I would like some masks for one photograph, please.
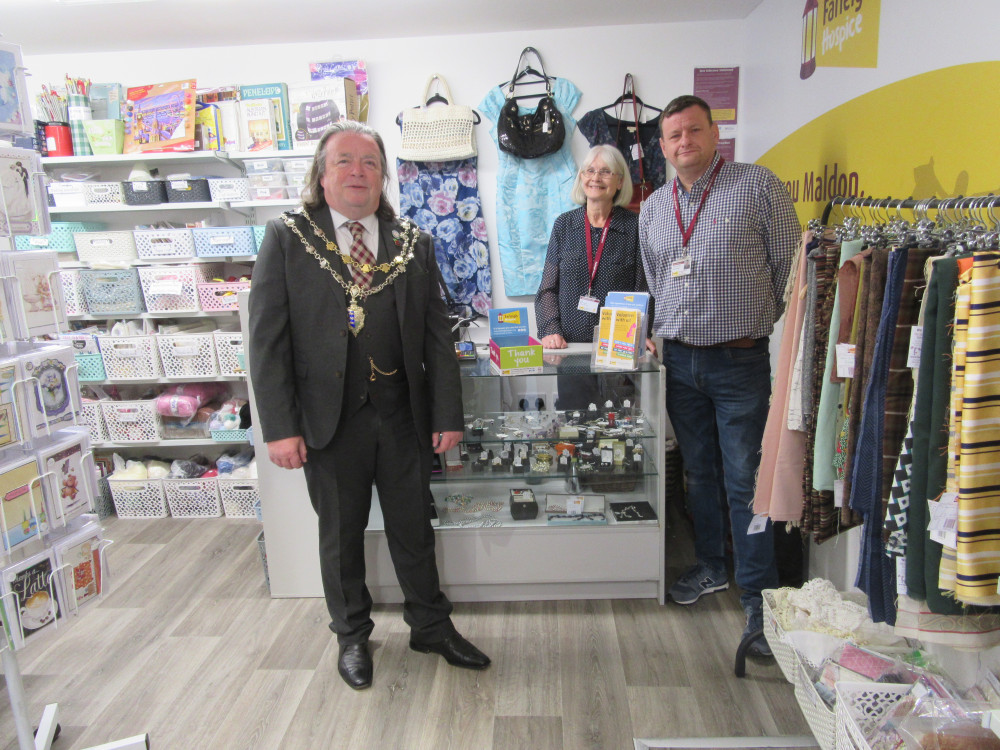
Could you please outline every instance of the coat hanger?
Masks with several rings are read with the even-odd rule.
[[[556,79],[544,73],[544,66],[540,54],[535,48],[529,46],[523,49],[519,58],[515,74],[511,79],[498,85],[501,88],[507,87],[508,91],[507,98],[516,100],[542,98],[551,94],[551,85]],[[545,92],[529,93],[514,95],[513,91],[516,86],[531,86],[534,85],[545,85]],[[541,72],[528,64],[525,58],[528,53],[534,54],[538,61]]]
[[[435,73],[429,79],[425,92],[425,100],[424,104],[413,108],[427,107],[432,104],[437,103],[441,103],[445,105],[450,105],[451,101],[439,91],[429,94],[432,86],[436,82],[443,86],[445,91],[451,96],[451,92],[443,78],[440,75]],[[474,120],[474,124],[478,125],[481,121],[480,115],[477,110],[473,110]],[[397,126],[402,126],[402,121],[403,111],[397,115],[396,122]]]
[[[606,110],[614,108],[618,108],[626,102],[634,102],[638,107],[640,112],[646,108],[658,113],[663,111],[655,106],[645,104],[641,98],[634,92],[634,83],[632,74],[626,72],[625,76],[622,94],[610,104],[600,108]]]

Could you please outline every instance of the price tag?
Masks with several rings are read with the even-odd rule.
[[[931,539],[947,547],[953,548],[957,547],[957,532],[958,506],[956,493],[943,493],[940,501],[929,501],[928,506],[931,514],[931,518],[928,527]]]
[[[119,422],[128,423],[139,422],[139,413],[138,409],[120,408],[115,410]]]
[[[150,284],[149,289],[152,294],[165,295],[182,295],[182,282],[179,280],[160,280]]]
[[[920,366],[920,362],[922,346],[923,330],[923,326],[912,326],[911,330],[907,361],[906,366],[910,368],[916,368]]]
[[[170,182],[171,189],[181,191],[185,191],[191,189],[187,180],[175,180]]]
[[[581,494],[567,497],[566,506],[568,515],[580,515],[583,510],[584,498]]]
[[[235,244],[234,236],[218,235],[210,238],[209,243],[211,245],[231,245]]]
[[[43,247],[47,247],[49,244],[49,237],[29,237],[29,244],[32,246]]]
[[[756,514],[748,527],[747,536],[764,532],[767,526],[768,516],[764,514]]]
[[[840,508],[844,507],[844,489],[845,481],[842,479],[834,480],[833,494],[834,492],[834,503],[836,508]]]
[[[853,378],[854,374],[855,360],[855,345],[846,343],[836,345],[836,354],[837,376],[843,378]]]
[[[173,355],[181,357],[190,357],[197,356],[199,352],[199,347],[197,344],[189,343],[181,343],[179,342],[174,344],[173,349]]]
[[[143,192],[148,191],[148,185],[146,181],[135,181],[131,183],[131,189],[135,192]]]
[[[897,594],[903,596],[908,596],[908,590],[906,584],[906,556],[898,556],[896,559],[896,582]]]
[[[48,185],[49,192],[54,195],[59,194],[72,194],[81,192],[81,186],[79,183],[69,182],[53,182]]]

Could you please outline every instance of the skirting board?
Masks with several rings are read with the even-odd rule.
[[[807,736],[696,738],[634,739],[634,750],[670,750],[686,748],[716,749],[751,750],[815,748],[820,746],[811,735]]]

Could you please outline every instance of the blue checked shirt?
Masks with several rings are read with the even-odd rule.
[[[801,229],[787,189],[770,170],[756,165],[726,161],[722,167],[704,205],[686,250],[675,214],[672,180],[656,191],[642,206],[639,221],[640,250],[649,288],[655,300],[654,335],[698,346],[707,346],[746,337],[756,339],[770,335],[784,308],[784,290],[793,257],[800,243]],[[719,158],[719,154],[688,193],[677,180],[682,222],[688,228]],[[691,274],[671,277],[671,265],[688,254]]]

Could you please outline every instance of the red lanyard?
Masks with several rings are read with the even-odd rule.
[[[588,290],[588,295],[592,288],[598,265],[600,261],[613,217],[613,208],[607,219],[601,235],[597,250],[596,257],[593,255],[591,231],[591,224],[585,207],[584,209],[587,258],[590,280]]]
[[[675,206],[675,213],[679,229],[681,233],[683,241],[682,247],[686,248],[692,236],[701,211],[712,188],[716,178],[723,164],[724,160],[721,156],[712,173],[711,177],[702,195],[699,206],[692,219],[687,229],[684,228],[681,217],[681,212],[678,194],[677,182],[679,178],[675,178],[673,186],[673,195]]]

